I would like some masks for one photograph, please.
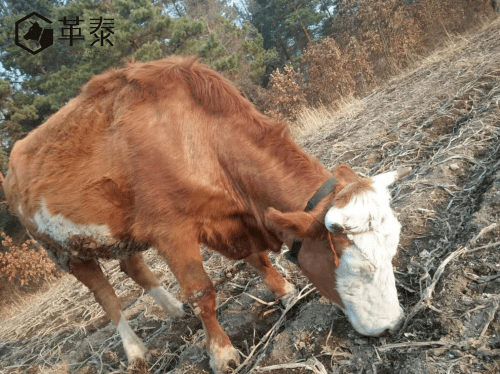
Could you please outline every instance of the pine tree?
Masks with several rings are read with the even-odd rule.
[[[264,49],[275,47],[282,62],[292,61],[305,50],[308,44],[314,40],[318,40],[321,36],[322,24],[327,20],[334,8],[336,0],[248,0],[246,7],[246,12],[242,12],[258,30],[262,35],[264,39]]]

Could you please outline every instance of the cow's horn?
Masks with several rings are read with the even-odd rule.
[[[409,173],[412,169],[409,167],[402,167],[398,169],[391,171],[376,175],[372,178],[373,181],[380,184],[381,185],[387,187],[399,180]]]

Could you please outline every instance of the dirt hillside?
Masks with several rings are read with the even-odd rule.
[[[278,269],[302,292],[288,309],[276,303],[257,275],[241,262],[233,263],[210,251],[204,251],[205,266],[218,291],[218,318],[234,345],[242,352],[243,362],[237,372],[310,373],[500,373],[500,193],[500,22],[498,18],[473,35],[452,39],[447,48],[430,56],[415,69],[403,74],[363,100],[352,102],[336,113],[311,113],[302,119],[308,125],[297,132],[297,140],[329,169],[340,163],[347,163],[360,174],[371,175],[401,166],[411,166],[414,171],[392,190],[393,206],[403,226],[398,258],[395,262],[398,292],[408,317],[401,332],[389,338],[365,338],[354,331],[341,311],[321,297],[281,254],[273,259]],[[109,373],[126,371],[126,357],[115,329],[86,289],[67,275],[43,292],[8,310],[0,316],[0,373]],[[150,373],[209,373],[201,323],[193,315],[181,321],[168,320],[151,298],[119,271],[117,262],[107,262],[104,267],[125,307],[125,316],[151,352]],[[168,290],[180,297],[178,286],[164,264],[148,251],[147,257],[154,271]]]

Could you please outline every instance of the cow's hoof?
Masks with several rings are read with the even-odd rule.
[[[176,300],[178,302],[172,305],[171,305],[168,311],[169,316],[172,318],[182,318],[186,315],[185,304],[182,303]]]
[[[230,373],[239,365],[240,361],[240,356],[237,350],[232,346],[227,346],[225,347],[220,347],[212,348],[210,355],[210,365],[212,369],[215,374]]]
[[[147,363],[145,359],[135,358],[130,364],[129,362],[128,370],[128,374],[147,374],[148,372],[148,367]]]
[[[183,303],[179,301],[172,295],[162,287],[158,286],[151,289],[149,293],[163,309],[167,315],[173,318],[182,318],[185,314],[183,306]]]
[[[279,298],[283,305],[286,307],[291,303],[292,303],[298,294],[298,292],[294,285],[288,282],[286,282],[285,287],[285,294],[283,295]]]

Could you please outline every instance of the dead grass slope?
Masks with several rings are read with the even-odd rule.
[[[340,163],[347,163],[360,173],[370,175],[404,165],[413,167],[413,171],[393,191],[395,209],[399,214],[403,229],[396,274],[400,298],[409,315],[404,328],[397,336],[380,339],[362,337],[355,333],[341,312],[309,288],[304,278],[279,255],[274,260],[279,270],[303,292],[292,307],[285,309],[274,302],[258,277],[242,263],[233,264],[210,252],[204,252],[207,270],[217,285],[219,321],[244,356],[239,372],[307,373],[495,373],[499,372],[500,340],[498,310],[500,295],[500,172],[500,20],[496,20],[474,35],[452,39],[448,48],[432,55],[416,68],[389,82],[386,86],[364,99],[347,105],[339,112],[309,112],[297,136],[303,147],[330,168]],[[126,357],[113,327],[85,288],[69,277],[64,277],[50,289],[3,313],[0,319],[0,373],[121,372],[125,370]],[[151,352],[151,373],[178,372],[200,373],[208,371],[208,359],[202,348],[203,335],[201,323],[193,316],[181,321],[169,321],[149,297],[119,271],[116,263],[110,261],[105,267],[115,289],[124,302],[126,315]],[[178,295],[178,286],[164,265],[150,253],[148,257],[154,271],[171,292]]]

